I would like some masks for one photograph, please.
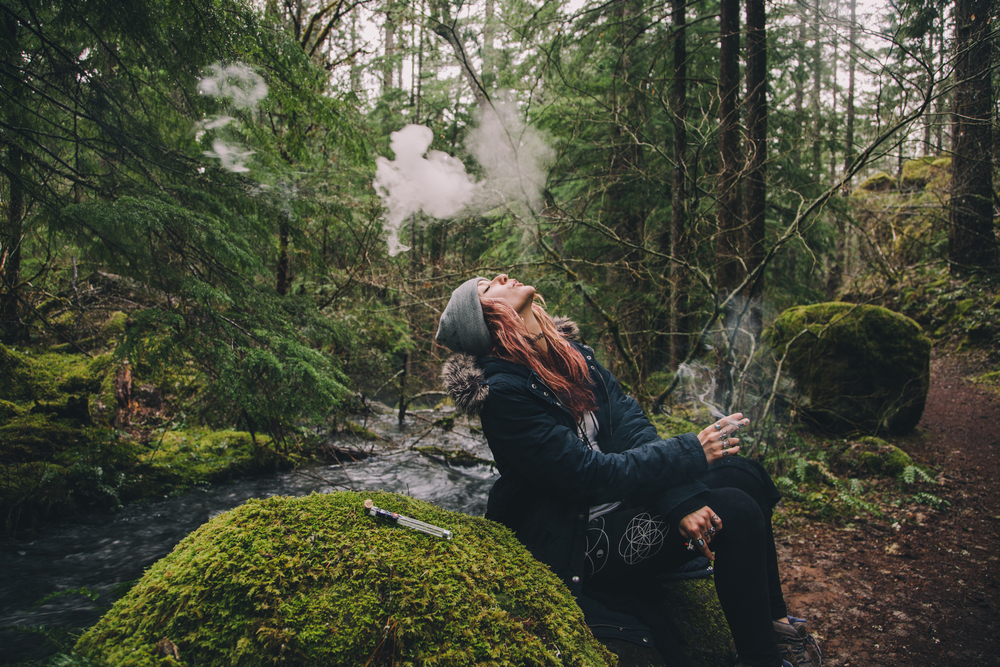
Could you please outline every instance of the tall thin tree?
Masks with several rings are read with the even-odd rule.
[[[993,222],[994,193],[992,185],[993,173],[992,144],[992,68],[993,44],[990,21],[995,12],[994,0],[956,0],[954,114],[951,203],[948,253],[951,272],[956,275],[966,275],[974,272],[995,269],[997,265],[997,240]]]

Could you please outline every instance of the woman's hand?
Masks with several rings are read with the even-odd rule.
[[[749,424],[749,419],[744,419],[742,413],[734,413],[705,428],[697,437],[703,447],[709,467],[726,456],[735,454],[739,451],[738,438],[730,437],[738,430]]]
[[[678,528],[681,534],[688,538],[697,549],[710,560],[714,561],[714,554],[708,547],[714,536],[722,527],[722,521],[709,507],[706,506],[684,517],[679,523]]]

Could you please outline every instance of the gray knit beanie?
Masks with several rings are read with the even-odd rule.
[[[479,282],[488,279],[477,276],[465,282],[454,291],[440,319],[436,340],[455,352],[462,352],[478,357],[486,355],[492,347],[492,341],[484,317],[479,297],[478,286]]]

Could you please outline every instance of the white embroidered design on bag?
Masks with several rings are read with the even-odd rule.
[[[633,517],[626,528],[618,547],[620,555],[627,564],[635,564],[656,554],[662,546],[670,527],[662,521],[659,516],[652,516],[648,513],[642,513]]]
[[[609,539],[605,531],[605,519],[601,515],[590,521],[586,535],[587,543],[585,558],[585,576],[590,577],[600,571],[607,562],[607,557],[610,545]]]

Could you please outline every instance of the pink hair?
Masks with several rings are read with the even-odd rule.
[[[584,412],[596,410],[597,406],[591,390],[592,383],[584,357],[558,332],[552,319],[538,303],[532,303],[532,310],[541,328],[549,350],[545,351],[534,344],[520,316],[506,301],[499,299],[483,299],[481,303],[485,320],[494,345],[493,354],[499,358],[531,368],[558,397],[569,410],[576,420],[580,419]]]

